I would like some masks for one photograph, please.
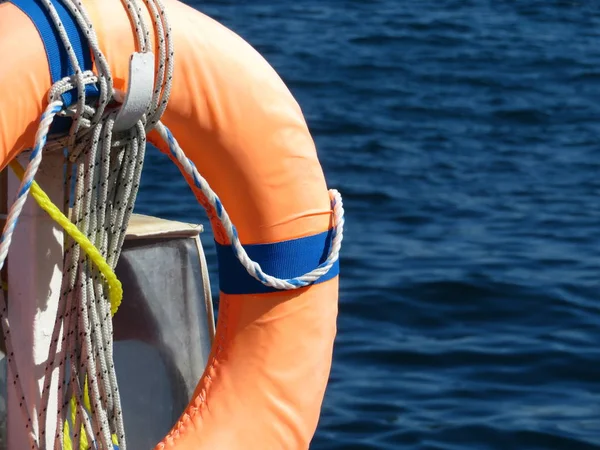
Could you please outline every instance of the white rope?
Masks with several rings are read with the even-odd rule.
[[[80,127],[87,128],[77,135],[74,145],[70,145],[70,162],[75,162],[82,156],[87,161],[79,165],[76,193],[72,219],[105,255],[110,266],[114,268],[119,256],[137,193],[144,158],[148,121],[158,121],[166,103],[172,77],[173,54],[166,14],[159,1],[148,1],[156,15],[153,25],[149,26],[144,23],[142,10],[136,1],[128,1],[127,9],[138,28],[138,47],[141,52],[151,47],[149,29],[158,29],[156,39],[159,43],[159,74],[153,100],[154,105],[131,132],[115,136],[112,132],[116,113],[105,114],[101,111],[112,97],[117,99],[119,93],[113,91],[109,68],[97,45],[91,24],[80,1],[75,6],[71,0],[66,0],[65,4],[76,17],[80,25],[89,31],[90,43],[95,59],[102,62],[98,75],[100,90],[100,104],[96,110],[86,105],[78,105],[65,111],[66,115],[80,118]],[[105,287],[99,280],[99,275],[82,256],[78,246],[71,242],[66,251],[64,278],[65,313],[62,317],[65,329],[70,330],[63,339],[67,348],[72,376],[61,389],[66,391],[65,401],[59,408],[59,423],[57,427],[56,446],[61,447],[64,441],[62,425],[71,395],[75,395],[77,412],[74,434],[79,431],[79,423],[83,424],[89,441],[97,440],[103,448],[112,448],[111,434],[117,434],[120,450],[126,449],[125,436],[119,395],[112,354],[112,325]],[[91,400],[91,423],[81,403],[85,376],[88,380]],[[78,334],[84,335],[83,347],[79,345]],[[64,140],[58,140],[56,145],[64,145]],[[66,316],[80,318],[76,322]],[[57,325],[55,335],[61,334]],[[63,371],[67,364],[60,364]],[[165,48],[171,49],[167,56]]]
[[[343,238],[343,230],[345,222],[343,204],[340,193],[333,189],[329,191],[333,210],[334,224],[331,247],[326,261],[313,270],[299,277],[288,279],[281,279],[264,273],[260,265],[249,257],[239,239],[237,231],[220,200],[204,178],[200,174],[191,160],[187,157],[170,131],[160,121],[156,128],[161,137],[169,146],[170,151],[193,181],[196,188],[200,190],[214,209],[220,222],[224,228],[235,255],[250,275],[266,286],[281,290],[293,290],[307,286],[315,282],[329,272],[338,259]]]

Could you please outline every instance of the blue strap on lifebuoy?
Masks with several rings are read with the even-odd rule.
[[[49,66],[51,78],[53,84],[65,77],[73,75],[75,71],[69,59],[68,54],[56,27],[44,5],[40,0],[8,0],[27,15],[37,29],[44,44]],[[83,71],[92,70],[93,66],[91,53],[84,33],[77,24],[75,18],[59,0],[51,0],[62,23],[80,67]],[[69,127],[70,119],[57,117],[54,122],[52,129],[53,132],[65,131]],[[71,105],[77,101],[76,91],[72,90],[63,94],[62,99],[65,107]],[[86,94],[91,96],[98,95],[98,88],[93,85],[86,85]]]
[[[289,279],[301,276],[317,267],[327,259],[332,242],[333,230],[319,234],[281,242],[266,244],[244,245],[244,248],[251,259],[259,264],[265,273],[281,279]],[[216,243],[219,272],[219,283],[220,291],[226,294],[260,294],[282,291],[266,286],[251,276],[239,261],[230,245],[223,245]],[[314,284],[323,283],[339,275],[339,259],[327,273],[317,280]]]

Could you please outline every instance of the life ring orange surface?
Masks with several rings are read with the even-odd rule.
[[[176,0],[166,0],[177,54],[170,102],[162,119],[225,205],[245,247],[279,243],[321,235],[332,227],[332,211],[327,187],[316,149],[299,105],[271,66],[245,40],[207,16]],[[184,414],[156,449],[306,450],[316,429],[331,366],[338,304],[338,276],[333,276],[325,281],[292,291],[244,293],[222,288],[215,342],[205,371]],[[0,167],[4,169],[13,158],[34,142],[34,136],[52,82],[42,40],[31,20],[15,5],[0,3]],[[92,19],[102,52],[108,59],[117,89],[127,88],[130,56],[135,50],[135,32],[120,0],[82,0]],[[209,214],[217,243],[225,248],[229,243],[213,209]],[[167,144],[153,131],[148,140],[171,157]],[[206,204],[205,198],[195,189],[199,202]]]

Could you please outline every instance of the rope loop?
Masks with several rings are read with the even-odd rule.
[[[191,160],[187,157],[170,131],[165,125],[160,122],[156,128],[160,136],[167,144],[171,153],[194,182],[194,187],[204,195],[210,205],[217,212],[217,218],[222,225],[231,244],[237,258],[251,276],[266,286],[280,290],[293,290],[305,287],[312,284],[328,273],[339,258],[345,221],[343,204],[341,194],[335,189],[329,190],[334,221],[334,226],[332,236],[332,244],[326,260],[313,270],[301,276],[289,279],[282,279],[264,273],[260,265],[249,257],[240,240],[237,231],[221,201],[205,179],[199,172]]]

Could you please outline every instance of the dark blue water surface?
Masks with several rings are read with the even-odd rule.
[[[318,430],[311,449],[436,449],[440,450],[485,449],[600,449],[600,3],[595,1],[527,0],[297,0],[196,1],[195,6],[239,33],[260,51],[281,75],[301,104],[316,142],[329,184],[342,192],[348,212],[343,251],[339,327],[333,370]],[[150,152],[137,211],[175,219],[207,222],[177,170]],[[211,233],[204,234],[212,272],[216,271]]]

